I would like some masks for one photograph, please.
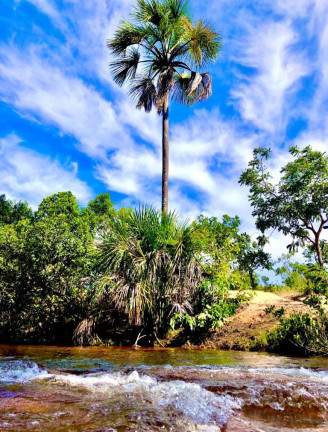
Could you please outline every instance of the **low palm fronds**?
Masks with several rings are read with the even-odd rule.
[[[106,292],[117,309],[128,314],[130,324],[142,327],[156,336],[157,333],[163,334],[168,326],[169,317],[174,313],[179,312],[192,311],[191,300],[197,285],[202,277],[200,265],[197,258],[198,252],[197,230],[186,223],[180,223],[174,213],[165,214],[153,208],[144,207],[124,215],[117,216],[112,222],[107,236],[99,248],[99,270],[102,274],[100,285],[102,290]]]

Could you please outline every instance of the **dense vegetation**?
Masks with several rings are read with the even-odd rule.
[[[287,318],[282,318],[278,327],[268,335],[268,349],[271,351],[293,355],[321,355],[328,356],[328,318],[324,310],[320,310],[317,314],[313,315],[307,314],[294,314]]]
[[[59,342],[66,339],[68,334],[72,332],[77,322],[83,315],[90,296],[94,278],[93,271],[95,256],[94,240],[110,212],[109,196],[100,196],[85,209],[81,210],[70,192],[56,194],[43,200],[37,211],[33,213],[26,203],[14,203],[1,197],[2,207],[6,209],[0,225],[0,301],[1,339],[14,342]]]
[[[259,265],[269,266],[268,256],[245,234],[239,232],[240,219],[224,216],[222,223],[215,218],[200,217],[191,223],[179,221],[175,214],[162,215],[160,211],[150,208],[114,210],[108,194],[99,195],[84,208],[79,208],[75,197],[69,192],[60,192],[44,199],[34,213],[26,203],[15,203],[1,196],[2,216],[0,227],[0,276],[1,292],[0,303],[1,341],[36,343],[67,343],[72,341],[73,331],[76,342],[86,344],[100,342],[97,332],[104,341],[111,339],[116,343],[131,343],[137,334],[147,344],[165,336],[170,328],[186,327],[191,332],[200,328],[207,330],[221,324],[223,319],[235,310],[236,302],[225,301],[227,289],[251,288],[257,279],[255,272]]]
[[[281,180],[275,187],[269,182],[270,175],[262,160],[270,154],[258,148],[254,153],[254,159],[240,179],[250,187],[250,197],[258,227],[264,233],[269,228],[275,228],[294,237],[288,254],[283,254],[274,264],[262,247],[267,241],[263,235],[254,243],[247,233],[240,232],[240,218],[225,216],[221,221],[214,217],[199,216],[195,221],[182,221],[172,212],[167,214],[149,207],[115,209],[108,194],[100,194],[84,208],[79,207],[76,198],[69,192],[60,192],[44,199],[34,212],[26,202],[14,202],[0,195],[0,342],[23,343],[127,344],[186,343],[203,343],[210,332],[221,326],[226,318],[234,314],[241,303],[248,299],[245,290],[256,289],[270,291],[290,290],[304,296],[304,302],[313,309],[312,313],[287,316],[283,308],[267,308],[267,312],[280,319],[278,329],[263,337],[263,347],[272,351],[306,354],[328,354],[327,334],[328,260],[328,246],[322,235],[327,218],[326,202],[322,194],[328,187],[326,176],[328,160],[326,155],[307,148],[302,151],[291,149],[294,160],[283,167]],[[295,249],[303,246],[303,262],[295,262]],[[274,280],[260,274],[263,269],[275,271],[276,275]],[[228,297],[229,290],[238,290],[238,295]]]
[[[327,259],[328,247],[327,242],[323,237],[323,232],[328,226],[328,157],[326,153],[312,150],[309,146],[301,150],[296,147],[291,147],[289,151],[293,159],[281,169],[280,178],[276,184],[272,184],[272,177],[268,168],[265,164],[270,158],[270,150],[261,148],[254,149],[254,157],[240,178],[240,183],[249,187],[250,191],[249,199],[253,208],[253,215],[256,219],[256,225],[263,235],[258,238],[260,244],[265,244],[268,240],[264,234],[270,229],[276,229],[292,239],[289,249],[290,253],[281,257],[276,264],[275,273],[282,278],[282,284],[272,284],[267,277],[262,278],[264,285],[263,289],[273,291],[286,288],[309,296],[303,301],[314,309],[314,313],[294,314],[286,318],[281,310],[281,319],[278,328],[269,334],[265,345],[267,349],[290,354],[321,355],[328,355],[328,326],[327,309],[328,287]],[[301,246],[303,250],[304,262],[300,263],[293,261],[293,255]]]
[[[316,255],[316,260],[320,266],[324,267],[323,246],[325,242],[321,240],[323,231],[328,222],[328,158],[326,154],[307,147],[301,150],[296,147],[290,147],[290,154],[295,158],[281,169],[281,176],[277,184],[271,184],[272,177],[264,163],[270,158],[270,150],[261,148],[254,149],[254,158],[249,164],[249,168],[242,173],[240,180],[241,184],[249,185],[250,191],[249,199],[253,208],[253,215],[256,219],[256,226],[263,234],[270,229],[277,229],[285,235],[291,236],[292,242],[289,246],[290,250],[296,250],[300,247],[309,246]],[[263,236],[262,241],[266,241]]]

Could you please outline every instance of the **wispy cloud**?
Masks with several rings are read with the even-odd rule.
[[[271,167],[276,178],[286,158],[285,148],[292,142],[303,146],[310,142],[324,150],[327,144],[328,34],[327,16],[328,3],[321,0],[256,0],[252,2],[223,0],[219,2],[211,0],[204,6],[202,1],[193,1],[192,6],[196,14],[212,21],[222,32],[224,47],[219,63],[213,68],[215,93],[207,103],[189,110],[187,119],[178,112],[178,117],[171,119],[171,157],[170,202],[171,208],[177,208],[180,214],[194,216],[201,213],[220,215],[225,213],[241,215],[245,228],[254,231],[246,190],[238,185],[238,178],[252,156],[254,146],[270,146],[275,150]],[[160,118],[154,113],[148,115],[136,110],[134,104],[124,92],[113,84],[108,72],[108,54],[105,42],[113,33],[120,20],[128,15],[134,0],[114,1],[110,0],[86,1],[25,0],[49,18],[45,27],[42,21],[33,23],[40,40],[27,34],[23,49],[13,36],[9,45],[3,44],[0,50],[0,93],[3,100],[24,118],[32,122],[55,127],[61,137],[73,137],[77,149],[91,160],[95,182],[101,180],[103,187],[127,195],[121,205],[140,201],[156,204],[160,202],[161,177],[161,147]],[[35,159],[56,165],[56,172],[68,173],[72,182],[80,185],[77,193],[85,197],[89,194],[74,172],[47,157],[34,154]],[[10,186],[8,182],[1,185],[13,196],[31,198],[30,191]],[[305,124],[302,130],[289,134],[289,125],[300,118]],[[21,183],[20,169],[12,169],[11,181],[13,185]],[[16,143],[13,147],[19,154],[28,152],[29,160],[34,161],[29,150]],[[40,196],[47,193],[40,182]],[[304,79],[310,80],[311,92]],[[43,169],[33,162],[35,169]],[[17,7],[24,2],[16,0]]]
[[[118,117],[111,102],[105,99],[92,87],[76,76],[70,76],[63,73],[59,68],[52,65],[35,50],[23,52],[10,46],[0,50],[1,61],[0,66],[0,92],[2,99],[11,104],[23,115],[27,115],[34,120],[57,127],[61,133],[70,135],[76,138],[80,150],[92,157],[105,157],[107,150],[129,145],[129,136],[125,131],[122,123],[118,121]]]
[[[60,21],[60,14],[52,0],[29,0],[29,2],[35,6],[37,8],[43,13],[47,15],[52,19],[56,21]],[[17,3],[19,3],[23,0],[16,0]]]
[[[0,139],[0,190],[6,193],[8,197],[14,199],[27,200],[29,204],[35,207],[41,202],[43,198],[59,191],[65,191],[69,190],[78,197],[79,201],[84,204],[92,197],[92,192],[85,182],[81,181],[77,176],[77,166],[75,162],[68,166],[64,167],[57,161],[24,147],[21,142],[20,138],[14,135],[11,135]]]
[[[252,69],[251,73],[240,74],[241,81],[231,92],[232,96],[236,99],[238,108],[244,119],[253,123],[258,129],[263,130],[271,134],[278,134],[285,131],[293,101],[301,78],[309,74],[309,69],[303,52],[292,48],[299,40],[298,36],[294,31],[289,21],[282,21],[276,22],[272,21],[264,23],[256,28],[256,33],[248,29],[248,36],[240,44],[239,61],[242,66]]]

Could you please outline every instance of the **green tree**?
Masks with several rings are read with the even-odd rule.
[[[84,316],[88,301],[88,293],[91,288],[93,276],[92,271],[95,259],[95,250],[92,232],[88,218],[80,211],[75,198],[71,193],[60,193],[44,199],[33,219],[23,219],[16,224],[0,225],[0,317],[1,327],[0,336],[2,340],[21,342],[33,342],[44,343],[69,341],[77,324]]]
[[[35,215],[37,219],[40,219],[62,215],[70,216],[74,218],[80,214],[80,210],[76,199],[70,191],[66,192],[59,192],[52,195],[43,199],[43,200],[39,206],[37,211]]]
[[[212,86],[210,74],[200,72],[205,65],[215,60],[221,48],[220,35],[209,24],[201,20],[194,23],[189,8],[189,2],[182,0],[138,0],[137,5],[129,21],[123,21],[117,31],[113,39],[108,42],[108,48],[116,59],[109,65],[115,82],[121,86],[128,81],[130,85],[130,93],[137,101],[137,108],[144,108],[146,112],[150,112],[154,105],[162,118],[162,211],[167,214],[168,210],[169,143],[169,98],[190,105],[198,101],[207,99],[212,94]]]
[[[282,168],[280,180],[277,184],[272,184],[270,174],[264,162],[270,158],[270,150],[260,148],[254,150],[254,158],[249,164],[249,168],[243,172],[240,178],[240,183],[250,187],[249,199],[253,208],[253,214],[256,218],[256,226],[263,234],[269,229],[277,229],[285,235],[292,235],[293,241],[289,250],[295,250],[300,246],[312,245],[315,251],[317,261],[320,266],[324,266],[320,237],[324,228],[328,221],[328,157],[325,152],[313,151],[309,146],[302,150],[292,146],[289,151],[294,159]]]
[[[32,219],[33,213],[31,209],[26,202],[21,201],[17,202],[10,200],[9,201],[3,193],[0,197],[0,224],[13,224],[17,222],[22,219]]]
[[[308,277],[309,273],[311,270],[311,266],[303,263],[299,263],[293,260],[294,252],[288,254],[284,254],[277,260],[276,265],[275,271],[276,275],[280,277],[283,283],[286,288],[304,293],[310,290],[310,281]]]
[[[259,268],[270,268],[271,264],[269,255],[263,251],[261,247],[256,242],[252,242],[248,234],[239,232],[241,221],[238,216],[232,218],[224,214],[222,222],[215,217],[209,217],[200,216],[194,223],[197,228],[202,232],[201,240],[204,257],[205,265],[209,274],[217,280],[221,280],[223,285],[227,288],[232,289],[237,289],[242,287],[246,287],[249,283],[253,289],[257,287],[257,276],[255,272]]]
[[[94,200],[90,201],[87,207],[87,208],[95,214],[99,216],[106,216],[110,214],[113,210],[113,203],[111,202],[110,195],[109,193],[102,193],[104,194],[99,194]]]
[[[116,211],[113,206],[109,193],[103,193],[96,196],[94,200],[90,201],[85,209],[82,210],[84,217],[89,218],[90,226],[94,232],[95,235],[99,235],[101,237],[107,229],[110,222],[111,218],[115,217]]]
[[[100,293],[106,289],[112,302],[118,310],[125,312],[129,317],[131,324],[142,328],[151,336],[164,335],[169,326],[169,318],[173,313],[186,311],[191,309],[192,296],[202,276],[201,268],[198,260],[199,252],[199,243],[197,239],[197,230],[189,225],[179,223],[173,213],[166,215],[152,208],[142,208],[122,215],[118,215],[112,222],[107,236],[101,245],[99,251],[99,270],[103,274]]]

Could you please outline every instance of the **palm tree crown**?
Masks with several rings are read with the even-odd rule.
[[[168,181],[168,107],[170,98],[182,103],[190,105],[198,101],[207,99],[212,94],[212,84],[210,75],[201,71],[202,67],[215,59],[221,48],[221,41],[220,34],[213,29],[211,25],[203,21],[194,22],[189,9],[189,2],[184,0],[138,0],[134,10],[129,21],[123,21],[113,37],[107,45],[115,59],[110,65],[112,75],[116,83],[121,86],[129,81],[129,92],[136,100],[138,109],[144,108],[147,113],[155,106],[163,118],[163,209],[167,214],[167,199],[164,195],[164,189]]]

